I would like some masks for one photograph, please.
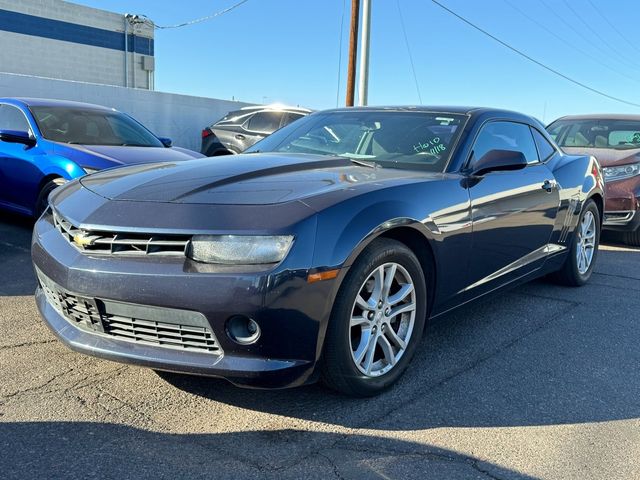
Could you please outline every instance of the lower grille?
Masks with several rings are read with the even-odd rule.
[[[50,304],[68,320],[92,330],[102,331],[101,316],[99,312],[95,301],[91,299],[68,294],[56,288],[52,281],[46,282],[41,281],[41,285],[46,297]]]
[[[37,271],[39,281],[48,303],[66,319],[77,327],[94,333],[106,335],[115,339],[151,345],[164,348],[201,352],[222,355],[222,351],[214,334],[208,326],[195,325],[206,321],[200,313],[129,304],[85,297],[71,293],[59,286],[41,272]],[[154,317],[160,317],[164,320],[172,316],[183,319],[193,317],[190,325],[155,320]],[[131,312],[131,315],[122,314],[124,311]]]
[[[219,348],[211,331],[203,327],[177,325],[123,316],[106,314],[102,317],[105,334],[138,342],[155,344],[166,347],[185,349],[205,350],[211,352],[218,352]]]

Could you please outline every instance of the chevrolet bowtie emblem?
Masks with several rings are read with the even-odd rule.
[[[80,233],[73,236],[73,242],[80,247],[85,247],[91,245],[93,242],[93,238],[83,232]]]

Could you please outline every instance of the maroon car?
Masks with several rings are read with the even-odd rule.
[[[606,185],[606,209],[604,217],[604,228],[622,232],[624,241],[630,245],[640,246],[640,115],[618,115],[600,114],[596,115],[564,116],[551,124],[546,128],[559,147],[568,154],[592,155],[597,158],[603,168]]]

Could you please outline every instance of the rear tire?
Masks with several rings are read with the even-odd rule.
[[[44,212],[48,207],[48,197],[51,192],[56,188],[66,183],[65,179],[59,177],[48,181],[44,184],[39,193],[34,210],[34,217],[39,218]]]
[[[623,240],[627,245],[639,247],[640,245],[640,227],[634,231],[628,232],[624,232],[623,236]]]
[[[569,249],[568,255],[561,269],[549,276],[558,284],[569,286],[581,286],[585,284],[591,276],[597,257],[601,231],[601,226],[600,213],[597,206],[593,200],[588,200],[585,204],[580,215],[578,224],[573,235],[572,243]],[[590,255],[589,250],[593,250]]]
[[[427,305],[427,292],[425,278],[420,264],[414,253],[402,243],[391,239],[381,238],[373,241],[362,253],[350,269],[336,297],[326,336],[322,373],[323,382],[329,387],[347,395],[363,397],[376,395],[389,387],[399,379],[411,360],[421,339],[426,319]]]

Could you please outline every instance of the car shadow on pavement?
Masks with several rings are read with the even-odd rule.
[[[32,218],[15,215],[0,211],[0,279],[0,296],[10,296],[33,295],[36,287],[36,280],[31,262],[30,251],[31,236],[34,222]]]
[[[147,478],[151,479],[198,478],[226,479],[231,478],[376,478],[433,479],[508,478],[528,479],[533,477],[457,452],[428,445],[383,437],[289,430],[254,431],[208,434],[173,434],[156,432],[110,423],[70,422],[0,422],[0,436],[3,453],[0,457],[0,467],[3,479],[48,478]]]
[[[251,410],[354,428],[368,428],[386,430],[412,430],[445,427],[481,427],[558,425],[640,418],[640,383],[637,373],[640,357],[637,341],[640,336],[640,324],[635,320],[640,303],[638,294],[618,298],[611,294],[619,291],[618,284],[640,291],[640,250],[611,251],[607,249],[598,253],[612,272],[595,272],[592,282],[581,288],[560,287],[544,280],[537,280],[487,300],[464,307],[430,323],[423,341],[406,373],[392,389],[375,398],[359,399],[347,398],[317,384],[288,390],[267,391],[242,389],[217,379],[158,372],[161,377],[176,388],[207,399]]]

